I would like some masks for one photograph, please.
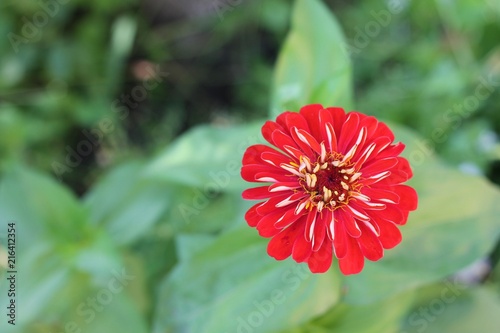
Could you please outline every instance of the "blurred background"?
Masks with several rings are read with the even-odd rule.
[[[367,1],[201,0],[90,0],[4,0],[0,5],[0,269],[5,273],[0,281],[1,331],[46,333],[75,332],[401,332],[498,332],[500,305],[500,207],[500,143],[500,0]],[[278,263],[266,256],[266,241],[245,225],[243,214],[253,204],[242,200],[240,194],[247,185],[239,179],[240,159],[246,147],[261,141],[259,130],[264,121],[287,109],[297,111],[301,105],[314,102],[341,106],[374,115],[395,126],[397,137],[407,144],[406,155],[416,170],[413,184],[420,194],[420,208],[403,229],[405,241],[379,263],[368,263],[366,271],[356,277],[341,277],[334,262],[331,272],[317,277],[290,260]],[[15,222],[17,233],[17,325],[8,325],[7,309],[7,224]]]

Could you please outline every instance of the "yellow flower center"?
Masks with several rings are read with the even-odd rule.
[[[358,192],[361,185],[357,181],[362,174],[355,171],[354,165],[348,161],[344,160],[342,155],[338,154],[327,154],[322,161],[320,157],[317,162],[311,162],[309,158],[305,156],[301,156],[300,161],[299,171],[302,175],[299,181],[305,191],[310,194],[310,201],[306,207],[311,209],[315,206],[320,211],[325,208],[334,210],[348,203],[353,193]]]

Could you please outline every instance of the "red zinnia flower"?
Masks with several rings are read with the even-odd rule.
[[[275,121],[267,121],[262,128],[263,138],[282,151],[260,144],[250,146],[244,154],[241,175],[246,181],[272,183],[264,186],[248,189],[243,192],[243,198],[256,200],[267,199],[250,208],[244,217],[249,225],[256,228],[262,237],[272,237],[267,248],[268,254],[278,260],[283,260],[290,256],[297,262],[307,262],[311,272],[318,273],[327,271],[331,265],[333,253],[338,259],[340,268],[345,275],[359,273],[364,265],[364,258],[375,261],[383,257],[383,249],[394,248],[401,240],[401,234],[397,226],[406,223],[409,212],[416,209],[418,200],[416,191],[411,187],[401,184],[413,176],[408,161],[399,155],[405,147],[402,143],[393,144],[394,134],[386,125],[375,118],[356,112],[347,113],[341,108],[325,108],[317,104],[301,108],[300,113],[284,112]]]

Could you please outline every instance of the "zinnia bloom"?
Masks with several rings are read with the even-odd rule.
[[[303,106],[299,113],[285,112],[278,116],[276,121],[267,121],[262,128],[262,136],[279,150],[260,144],[250,146],[244,154],[241,175],[246,181],[267,183],[263,186],[246,189],[242,195],[244,199],[263,200],[249,209],[245,216],[247,223],[256,228],[261,236],[271,239],[267,248],[268,254],[278,260],[283,260],[291,256],[297,262],[307,262],[312,273],[323,273],[331,267],[333,254],[338,260],[340,269],[345,275],[358,273],[363,269],[365,257],[373,262],[382,258],[384,249],[389,249],[399,244],[402,238],[398,226],[406,223],[410,211],[417,209],[417,191],[403,183],[413,176],[407,159],[399,156],[405,146],[401,143],[394,144],[394,135],[387,125],[373,117],[356,112],[347,113],[341,108],[324,108],[319,104]]]

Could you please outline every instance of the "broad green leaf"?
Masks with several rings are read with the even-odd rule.
[[[333,308],[332,311],[315,322],[315,324],[328,329],[337,333],[346,333],[357,332],[362,333],[395,332],[400,327],[400,323],[409,308],[414,297],[413,292],[409,292],[392,297],[380,302],[368,305],[356,306],[341,304]]]
[[[262,141],[260,131],[263,121],[251,124],[228,127],[200,126],[188,132],[167,148],[147,166],[144,175],[147,179],[196,187],[205,193],[222,192],[233,190],[240,191],[247,186],[240,176],[241,161],[246,148],[251,145]]]
[[[180,261],[185,261],[193,257],[197,253],[207,247],[215,241],[215,236],[206,235],[202,234],[196,235],[197,234],[187,235],[181,235],[183,234],[177,236],[177,250],[178,256]]]
[[[256,202],[242,200],[240,194],[232,192],[228,193],[213,193],[194,188],[174,186],[175,196],[172,201],[172,207],[166,214],[165,219],[168,223],[176,232],[187,233],[211,233],[226,229],[236,225],[240,225],[244,220],[243,213],[251,207]],[[253,184],[247,184],[249,188]]]
[[[142,174],[144,164],[140,162],[131,162],[114,169],[97,184],[85,197],[84,204],[89,211],[91,222],[97,225],[103,225],[114,241],[119,244],[128,244],[145,235],[161,217],[170,205],[172,195],[171,191],[167,186],[143,179]]]
[[[7,330],[6,333],[13,332],[22,333],[71,332],[91,332],[95,333],[108,332],[143,333],[149,332],[143,315],[138,309],[136,300],[132,298],[128,292],[129,287],[110,280],[112,287],[106,286],[100,287],[90,287],[84,284],[85,280],[72,278],[70,288],[63,288],[60,293],[75,295],[72,302],[59,300],[59,307],[64,307],[63,315],[59,315],[53,304],[48,304],[47,313],[35,322],[28,325],[24,325],[13,330]]]
[[[324,315],[308,323],[295,333],[326,333],[330,332],[341,333],[377,333],[382,332],[389,333],[393,333],[397,332],[411,305],[414,299],[414,291],[397,295],[380,302],[367,305],[359,305],[355,306],[342,303],[336,305]]]
[[[451,133],[449,138],[445,143],[440,151],[440,153],[447,162],[456,164],[465,163],[476,166],[480,170],[486,170],[488,167],[488,161],[493,152],[495,141],[495,135],[491,128],[491,124],[485,121],[469,121],[463,125],[459,131],[455,131]]]
[[[203,249],[198,248],[196,252],[186,256],[161,285],[154,322],[154,332],[180,332],[219,333],[252,330],[266,333],[293,327],[321,314],[338,301],[340,291],[339,278],[333,271],[326,274],[314,275],[309,272],[306,265],[299,265],[291,260],[278,262],[267,256],[265,248],[268,240],[262,238],[249,228],[240,228],[226,233]],[[189,246],[190,242],[183,239],[179,246]]]
[[[408,145],[404,153],[408,158],[414,170],[414,177],[409,184],[415,187],[419,195],[419,208],[411,213],[407,225],[401,227],[404,241],[394,249],[386,251],[384,258],[377,262],[366,262],[366,267],[360,274],[346,277],[348,292],[345,298],[347,302],[358,304],[377,301],[408,289],[439,280],[467,266],[478,259],[484,257],[492,250],[500,233],[500,227],[496,221],[500,213],[500,193],[498,189],[482,177],[468,175],[446,165],[437,159],[427,147],[429,143],[403,128],[392,126],[401,141]]]
[[[490,278],[491,276],[492,280],[497,282],[498,283],[498,287],[500,287],[500,242],[497,242],[495,249],[492,252],[490,257],[491,259],[492,271]]]
[[[498,262],[496,266],[495,266],[493,271],[491,275],[491,278],[496,287],[498,292],[500,292],[500,265]]]
[[[297,0],[293,9],[291,29],[280,52],[275,69],[271,106],[271,119],[286,110],[299,110],[301,106],[313,103],[320,103],[326,106],[341,106],[349,109],[352,105],[352,75],[351,64],[342,31],[329,9],[320,0]]]
[[[51,178],[18,165],[5,172],[0,182],[0,215],[3,219],[2,224],[12,221],[16,223],[16,228],[19,235],[18,250],[23,251],[29,248],[34,244],[47,240],[51,241],[53,246],[71,246],[84,241],[90,236],[90,230],[87,225],[87,214],[79,202],[71,192]]]
[[[0,148],[0,167],[4,164],[6,160],[17,157],[22,150],[24,138],[26,134],[26,121],[18,109],[14,106],[6,104],[2,104],[0,107],[0,131],[2,134],[2,138]]]
[[[84,255],[85,252],[95,252],[102,244],[88,244],[86,248],[72,254],[59,248],[54,248],[50,241],[32,243],[29,249],[18,251],[16,263],[17,274],[16,278],[17,290],[16,301],[18,309],[17,327],[25,328],[36,322],[47,322],[62,321],[75,315],[78,305],[86,301],[88,297],[93,296],[90,292],[93,286],[106,288],[115,271],[118,272],[121,267],[120,260],[112,249],[108,251],[103,250],[97,255],[90,257]],[[0,285],[0,293],[7,295],[7,285],[2,278]],[[2,307],[6,306],[7,298],[2,298],[0,303]],[[103,246],[110,244],[108,238]],[[18,234],[20,240],[23,234]],[[4,332],[1,322],[0,327]]]
[[[497,332],[500,325],[500,298],[495,290],[485,287],[478,287],[470,289],[456,288],[449,284],[439,284],[425,290],[421,299],[408,314],[404,321],[401,333],[415,333],[419,332],[434,333],[441,333],[445,332],[462,333],[478,332],[493,333]]]
[[[498,14],[500,13],[500,7],[497,2],[488,0],[480,5],[476,2],[472,0],[461,0],[450,2],[443,0],[436,0],[436,6],[441,16],[442,23],[449,29],[458,29],[456,30],[471,34],[474,30],[478,30],[483,27],[484,22],[498,18]],[[471,41],[475,41],[473,38]]]
[[[87,306],[86,311],[92,311],[95,315],[95,319],[86,322],[79,317],[78,327],[81,327],[83,332],[84,331],[95,333],[121,332],[134,333],[147,333],[149,332],[146,321],[138,311],[134,300],[122,291],[121,293],[114,294],[110,297],[109,304],[102,304],[102,312],[93,311],[91,307]],[[96,295],[100,295],[98,290]],[[87,316],[87,320],[91,318]]]
[[[145,332],[145,325],[140,313],[126,304],[133,304],[132,300],[124,301],[118,299],[131,297],[120,294],[127,288],[119,288],[120,292],[109,286],[112,280],[123,276],[122,270],[125,269],[120,256],[109,236],[101,229],[90,226],[86,211],[78,200],[65,188],[53,179],[20,166],[15,170],[10,170],[4,174],[0,184],[0,214],[4,219],[0,225],[2,238],[8,223],[16,223],[16,272],[18,317],[16,323],[15,331],[32,332],[34,323],[51,326],[49,332],[64,331],[66,323],[72,321],[79,322],[84,316],[77,311],[81,305],[93,298],[100,297],[105,300],[97,304],[109,302],[103,297],[113,294],[116,299],[105,314],[96,314],[95,324],[103,329],[107,327],[112,331],[126,331],[129,327],[138,332]],[[114,307],[119,309],[118,313],[130,319],[130,324],[116,323]],[[0,282],[0,294],[7,295],[8,283],[3,278]],[[0,324],[0,331],[10,332],[13,327],[5,327],[3,320]],[[2,298],[0,305],[6,307],[7,298]],[[124,285],[133,284],[125,280]],[[98,332],[97,328],[89,331]],[[91,327],[90,320],[87,326]],[[104,293],[108,295],[99,296]]]
[[[49,322],[62,320],[74,312],[78,304],[86,299],[88,290],[93,286],[105,286],[115,271],[122,266],[120,258],[108,236],[100,230],[89,225],[87,213],[73,194],[54,180],[18,165],[15,170],[7,170],[0,183],[0,214],[4,219],[0,226],[5,229],[8,223],[16,223],[16,245],[17,297],[18,312],[17,328],[26,328],[34,322],[43,321]],[[6,296],[8,287],[5,278],[0,281],[0,292]],[[8,298],[2,298],[1,304],[3,308]]]

